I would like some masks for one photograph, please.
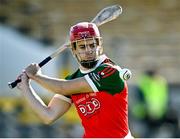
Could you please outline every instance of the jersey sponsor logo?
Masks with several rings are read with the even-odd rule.
[[[95,98],[91,98],[91,100],[86,102],[86,104],[84,104],[78,105],[78,107],[81,113],[85,116],[89,115],[93,113],[100,108],[100,102]]]

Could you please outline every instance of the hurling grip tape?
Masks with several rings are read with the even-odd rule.
[[[42,61],[38,64],[40,68],[41,67],[45,65],[45,64],[49,62],[49,61],[55,57],[60,53],[64,51],[68,46],[69,45],[65,44],[60,47],[53,53]]]

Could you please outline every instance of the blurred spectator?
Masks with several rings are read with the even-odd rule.
[[[177,120],[171,110],[171,114],[169,117],[170,111],[170,110],[168,106],[169,100],[169,94],[168,85],[166,79],[157,73],[157,71],[153,69],[148,69],[150,70],[145,71],[145,73],[141,75],[138,81],[136,101],[137,101],[135,105],[133,106],[132,113],[134,117],[142,123],[145,124],[146,129],[142,136],[145,137],[156,137],[160,136],[162,137],[163,135],[158,135],[158,131],[159,132],[163,129],[164,131],[164,127],[168,128],[167,130],[167,134],[164,134],[164,138],[165,137],[173,137],[177,135],[171,135],[174,133],[170,132],[170,131],[174,130],[173,126],[168,126],[176,123]]]

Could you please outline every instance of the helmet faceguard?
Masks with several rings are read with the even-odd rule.
[[[101,39],[99,31],[97,27],[94,23],[82,22],[83,23],[79,23],[71,27],[70,32],[70,38],[72,49],[72,51],[76,58],[79,64],[85,68],[89,69],[94,67],[97,64],[99,56],[102,54],[102,37]],[[85,60],[81,58],[80,53],[75,52],[76,50],[76,48],[79,44],[79,42],[85,46],[86,47],[88,47],[88,45],[91,45],[90,48],[93,44],[93,49],[88,53],[93,53],[91,54],[95,55],[93,59],[89,60]],[[91,42],[90,43],[90,44],[87,43]]]

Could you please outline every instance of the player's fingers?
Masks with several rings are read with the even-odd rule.
[[[17,88],[20,89],[22,85],[21,86],[22,82],[18,82],[20,83],[17,83]],[[22,79],[22,74],[21,74],[16,78],[22,81],[22,80],[21,77]]]
[[[22,90],[24,87],[25,86],[28,84],[29,80],[29,79],[26,73],[24,72],[23,72],[18,76],[18,80],[19,79],[22,81],[18,83],[17,86],[18,89]]]
[[[21,89],[21,85],[22,87],[21,82],[20,82],[18,83],[17,84],[17,88],[20,89]]]
[[[20,82],[25,81],[29,79],[24,69],[23,72],[16,78],[21,80],[22,81]]]
[[[29,79],[25,71],[23,72],[22,72],[21,76],[20,76],[22,81],[27,81]]]
[[[27,69],[39,69],[40,68],[38,64],[36,63],[32,63],[25,68]]]
[[[21,79],[22,73],[17,77],[17,79]]]
[[[36,75],[40,68],[38,65],[38,64],[33,63],[31,64],[25,68],[26,73],[28,76],[28,77],[32,78]]]

